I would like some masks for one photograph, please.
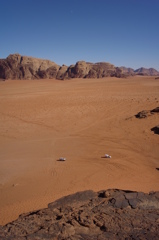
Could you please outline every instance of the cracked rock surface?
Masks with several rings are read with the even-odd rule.
[[[81,239],[100,239],[98,240],[107,239],[159,239],[159,192],[150,192],[149,194],[138,192],[114,189],[110,189],[97,192],[90,191],[79,192],[62,198],[48,205],[48,208],[20,215],[18,219],[4,226],[0,226],[0,239],[34,240],[43,239],[49,239],[58,240],[67,239],[72,240]]]

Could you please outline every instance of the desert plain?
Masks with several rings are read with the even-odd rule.
[[[79,191],[91,189],[95,191],[111,188],[115,188],[147,192],[159,190],[159,148],[159,136],[150,129],[159,124],[159,114],[154,114],[143,119],[137,119],[134,115],[143,110],[151,110],[159,106],[159,80],[149,76],[136,76],[125,78],[75,79],[62,81],[58,80],[9,80],[0,82],[0,197],[0,226],[16,219],[19,214],[47,207],[47,204],[63,196]],[[61,156],[66,158],[65,162],[57,161]],[[110,159],[104,158],[105,153],[111,155]]]

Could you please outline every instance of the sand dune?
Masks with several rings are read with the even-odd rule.
[[[151,128],[159,124],[159,118],[157,114],[144,119],[137,119],[133,116],[140,111],[152,109],[159,106],[159,82],[152,77],[133,77],[126,79],[107,78],[99,79],[76,79],[65,81],[50,80],[26,81],[10,81],[0,82],[0,176],[0,225],[4,224],[17,218],[19,214],[37,209],[46,207],[48,203],[62,196],[70,194],[78,191],[91,189],[97,191],[102,189],[113,188],[127,189],[147,192],[152,190],[159,191],[159,171],[155,170],[159,167],[159,136],[152,132]],[[109,154],[113,157],[109,159],[102,158],[105,153]],[[57,161],[61,157],[66,157],[67,161],[63,162]]]

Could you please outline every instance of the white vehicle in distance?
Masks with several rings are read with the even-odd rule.
[[[59,161],[66,161],[66,158],[62,157],[61,158],[60,156]]]

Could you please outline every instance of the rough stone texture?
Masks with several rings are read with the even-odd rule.
[[[68,68],[66,65],[62,65],[59,69],[58,73],[57,74],[56,79],[63,80],[67,78],[68,78],[67,70]]]
[[[125,77],[134,75],[138,74],[143,75],[153,75],[157,76],[159,73],[154,69],[146,69],[142,68],[137,70],[133,70],[132,68],[120,67],[120,68],[106,62],[91,63],[83,61],[79,61],[74,65],[68,67],[64,65],[60,66],[53,62],[48,60],[39,59],[31,57],[23,56],[19,54],[11,54],[5,59],[0,59],[0,79],[36,79],[53,78],[61,80],[73,78],[91,78],[114,77]]]
[[[159,113],[159,107],[154,108],[156,109],[148,110],[144,110],[136,114],[135,117],[140,119],[145,118],[154,114]]]
[[[90,64],[83,61],[81,61],[77,62],[75,65],[71,65],[68,69],[68,77],[71,78],[84,78],[88,73],[90,69]]]
[[[84,61],[80,61],[75,64],[76,65],[72,65],[68,68],[67,73],[68,71],[68,77],[71,78],[101,78],[110,76],[113,77],[125,77],[125,75],[123,74],[121,69],[109,63],[104,62],[94,63],[89,63]]]
[[[49,78],[55,78],[59,69],[60,66],[55,63],[48,60],[39,59],[30,57],[22,56],[19,54],[11,54],[13,55],[9,55],[6,59],[1,59],[0,62],[0,78],[5,79],[30,79]]]
[[[83,239],[93,240],[98,239],[137,239],[159,239],[159,192],[151,192],[147,194],[140,192],[127,191],[115,189],[111,189],[109,190],[104,190],[97,193],[89,191],[80,192],[60,199],[55,202],[48,205],[48,208],[20,215],[18,219],[4,226],[0,226],[0,239],[17,239],[21,240],[26,239],[28,240],[49,239],[59,240],[66,239],[72,240]]]

